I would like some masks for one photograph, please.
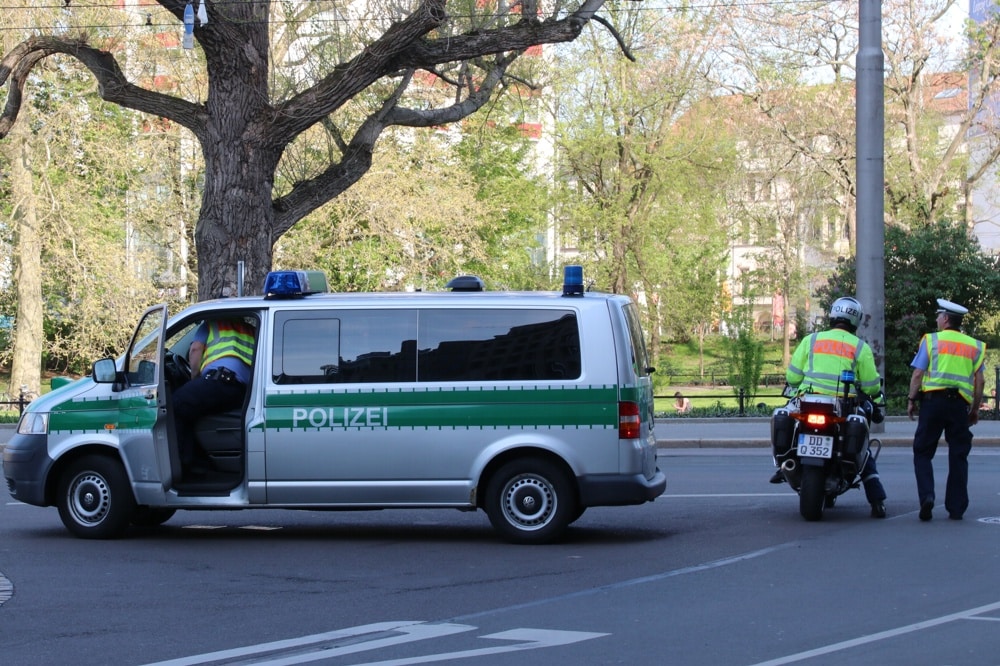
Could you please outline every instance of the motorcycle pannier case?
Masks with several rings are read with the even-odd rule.
[[[772,430],[771,437],[775,455],[782,456],[788,452],[792,445],[792,441],[795,421],[791,416],[787,409],[781,408],[775,410],[771,423]]]
[[[843,442],[844,456],[849,458],[857,456],[862,451],[866,436],[867,438],[868,429],[863,418],[856,416],[851,416],[845,424]]]

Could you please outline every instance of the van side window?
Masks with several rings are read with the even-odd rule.
[[[641,377],[648,376],[648,369],[650,365],[638,312],[634,304],[630,303],[623,307],[623,313],[627,322],[632,349],[632,358],[633,368],[637,376]]]
[[[278,312],[275,316],[272,380],[277,384],[304,384],[410,382],[416,381],[416,312],[412,310],[360,310]]]
[[[280,312],[275,315],[273,378],[275,384],[458,382],[491,381],[566,380],[580,378],[582,370],[578,321],[573,310],[531,309],[459,309],[377,310],[344,310]]]
[[[581,376],[580,340],[576,314],[570,310],[460,309],[421,310],[420,319],[418,366],[418,380],[422,382],[457,381],[499,381],[575,379]]]

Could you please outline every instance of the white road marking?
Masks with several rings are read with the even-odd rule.
[[[650,575],[577,591],[553,597],[549,597],[468,614],[450,619],[454,621],[468,621],[475,618],[509,612],[579,598],[602,594],[606,592],[650,583],[675,577],[719,568],[765,556],[778,551],[797,545],[797,540],[734,556]]]
[[[679,498],[735,498],[758,497],[797,497],[797,494],[792,491],[781,493],[722,493],[674,494],[664,494],[656,499]]]
[[[486,656],[501,653],[560,646],[610,635],[605,633],[529,629],[521,628],[484,636],[479,638],[506,640],[523,641],[515,645],[501,646],[428,655],[359,664],[356,666],[403,666]]]
[[[419,623],[401,621],[372,624],[325,633],[165,661],[145,666],[190,666],[250,657],[256,666],[288,666],[337,657],[412,642],[475,630],[474,626],[452,623]],[[565,631],[521,628],[479,637],[487,639],[519,641],[515,644],[371,662],[356,666],[401,666],[471,658],[503,653],[559,646],[610,635],[606,633]],[[370,639],[341,646],[329,645],[333,642],[371,634]],[[296,652],[287,656],[275,654],[269,659],[267,653]],[[305,651],[308,646],[313,646],[310,651]]]
[[[229,660],[247,657],[260,657],[268,653],[291,650],[301,651],[306,646],[315,645],[314,651],[310,653],[253,662],[270,666],[302,663],[376,649],[383,647],[474,630],[473,626],[452,623],[430,624],[414,621],[396,621],[371,624],[296,638],[219,651],[148,664],[144,666],[192,666],[223,660]],[[371,640],[337,647],[322,645],[334,641],[361,636],[372,634]]]
[[[778,666],[817,657],[887,639],[892,638],[959,620],[972,619],[983,619],[975,616],[1000,609],[1000,602],[998,602],[900,627],[806,651],[755,664],[751,666]]]

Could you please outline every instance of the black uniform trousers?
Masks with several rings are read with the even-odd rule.
[[[935,501],[935,487],[932,461],[943,431],[948,447],[948,458],[949,462],[945,498],[945,509],[952,515],[962,517],[968,506],[968,458],[972,443],[972,434],[969,427],[968,403],[954,390],[926,392],[920,404],[918,425],[915,434],[913,446],[913,459],[919,502]]]
[[[197,376],[177,389],[173,396],[172,405],[181,466],[189,466],[200,455],[205,455],[198,449],[195,438],[195,425],[198,420],[207,415],[221,413],[242,407],[246,393],[246,385],[235,381],[227,382]]]

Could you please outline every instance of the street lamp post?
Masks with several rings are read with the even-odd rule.
[[[859,48],[856,60],[857,79],[856,84],[856,226],[856,271],[857,295],[868,314],[859,326],[859,335],[871,345],[880,374],[884,376],[885,357],[884,326],[885,293],[884,287],[884,59],[881,42],[881,0],[859,0]],[[873,432],[883,432],[883,426],[873,424]]]

